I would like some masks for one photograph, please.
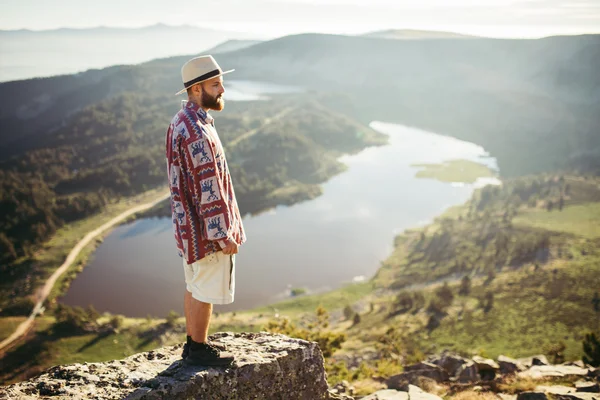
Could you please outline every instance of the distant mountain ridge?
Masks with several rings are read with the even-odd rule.
[[[364,37],[394,39],[404,39],[408,40],[419,39],[424,39],[463,38],[463,39],[470,38],[475,38],[479,36],[456,33],[454,32],[421,30],[405,29],[392,29],[380,31],[370,32],[360,35]]]
[[[215,30],[186,25],[178,26],[170,26],[160,24],[141,28],[121,28],[101,27],[80,29],[69,28],[41,31],[22,30],[10,31],[0,31],[0,52],[3,56],[0,60],[0,81],[6,81],[75,73],[91,69],[126,64],[135,64],[159,58],[177,55],[198,53],[232,39],[255,39],[255,37],[245,33]]]
[[[337,97],[332,108],[358,117],[365,123],[375,120],[404,123],[469,140],[482,145],[498,159],[500,170],[506,176],[533,173],[567,167],[595,166],[594,155],[600,151],[600,133],[594,128],[600,126],[600,76],[596,68],[600,63],[600,35],[560,36],[532,40],[476,38],[467,40],[387,40],[375,38],[317,34],[303,34],[279,38],[220,55],[218,61],[223,68],[236,68],[236,79],[259,80],[301,86],[311,90],[344,92],[349,96],[344,104]],[[0,146],[17,138],[5,133],[19,129],[22,138],[61,123],[74,110],[126,91],[153,94],[173,94],[181,87],[179,72],[181,66],[190,56],[186,55],[156,60],[133,66],[119,66],[61,77],[0,84]],[[23,110],[33,110],[45,122],[38,127],[22,124]]]

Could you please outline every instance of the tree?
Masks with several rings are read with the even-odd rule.
[[[462,296],[466,296],[470,294],[471,288],[471,280],[469,276],[466,275],[462,278],[460,287],[458,293]]]
[[[447,282],[445,282],[443,286],[439,287],[435,292],[436,296],[441,300],[447,305],[451,304],[454,298],[454,295],[450,287],[449,287]]]
[[[553,210],[554,206],[554,204],[552,200],[548,200],[546,205],[547,211],[551,212]]]
[[[486,313],[490,311],[493,307],[494,303],[494,296],[493,292],[489,291],[488,291],[483,298],[480,298],[480,307],[483,308],[484,312]]]
[[[594,333],[587,333],[582,344],[584,353],[582,360],[587,364],[591,365],[595,367],[600,367],[600,342]]]
[[[354,326],[360,323],[361,322],[361,318],[359,313],[355,313],[353,319],[353,326]]]
[[[564,199],[562,195],[559,200],[559,203],[558,208],[559,206],[559,211],[562,211],[564,206]]]
[[[350,305],[346,305],[343,310],[343,313],[346,320],[349,320],[353,317],[355,313],[351,306]]]

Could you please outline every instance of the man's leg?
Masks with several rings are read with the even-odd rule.
[[[193,298],[191,292],[190,292],[186,289],[184,297],[184,312],[186,324],[186,328],[187,336],[192,336],[192,332],[191,315],[190,317],[191,309],[191,302]]]
[[[202,343],[206,343],[212,311],[212,304],[199,301],[193,298],[190,293],[191,302],[190,303],[190,329],[189,331],[194,342]]]

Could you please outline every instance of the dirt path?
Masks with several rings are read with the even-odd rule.
[[[71,251],[64,262],[51,276],[46,282],[38,295],[38,300],[33,310],[28,319],[21,323],[17,328],[13,334],[6,339],[0,342],[0,351],[26,333],[32,327],[35,317],[43,310],[43,304],[47,298],[57,280],[70,266],[85,246],[99,234],[115,225],[131,215],[148,209],[160,202],[168,198],[170,194],[168,192],[163,194],[158,198],[150,202],[136,206],[120,214],[94,230],[89,232],[83,239],[81,239]]]

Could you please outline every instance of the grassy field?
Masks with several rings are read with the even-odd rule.
[[[12,334],[19,324],[27,319],[27,317],[22,317],[18,316],[16,317],[0,317],[0,341],[4,340]]]
[[[600,203],[587,203],[567,206],[561,211],[556,210],[551,212],[538,209],[522,213],[512,221],[516,224],[522,224],[553,231],[570,233],[576,235],[588,238],[596,238],[600,237]]]
[[[438,164],[413,164],[412,167],[424,168],[416,173],[416,177],[434,179],[445,182],[453,182],[474,183],[478,178],[487,177],[493,177],[497,175],[494,172],[486,166],[469,160],[453,160]]]

